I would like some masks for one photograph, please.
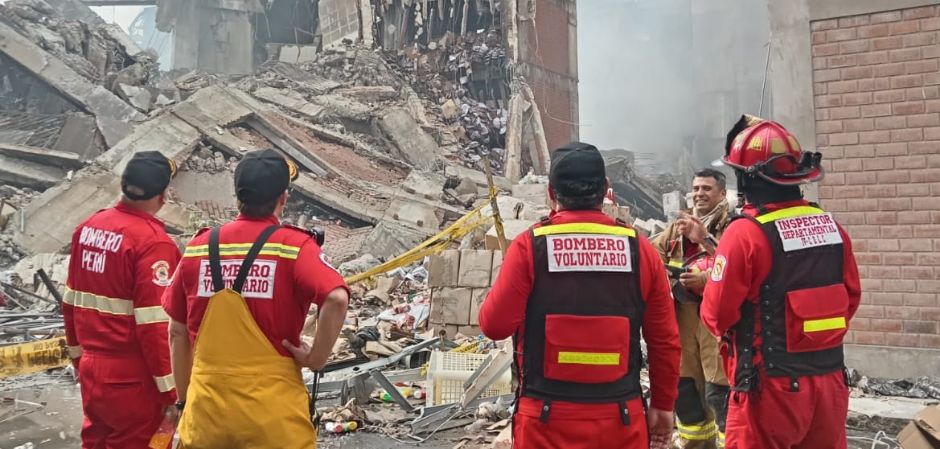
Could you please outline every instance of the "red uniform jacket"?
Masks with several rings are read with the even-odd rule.
[[[714,272],[706,287],[700,313],[705,326],[716,336],[721,336],[728,332],[741,318],[741,307],[745,300],[757,303],[761,285],[768,275],[772,264],[771,247],[761,228],[750,220],[739,219],[732,222],[723,235],[716,252],[716,259],[725,258],[724,267],[720,273]],[[860,280],[850,238],[840,225],[839,230],[843,240],[844,263],[843,272],[844,284],[849,296],[849,319],[857,312],[861,297]],[[795,201],[764,205],[769,212],[791,207],[809,205],[806,200]],[[726,360],[726,367],[729,380],[734,383],[734,363]],[[759,213],[753,205],[746,205],[742,212],[755,217]],[[755,347],[760,348],[760,332],[757,328]],[[758,364],[762,363],[759,350],[753,363]],[[759,319],[756,326],[760,326]]]
[[[640,288],[647,305],[642,324],[643,337],[647,345],[650,370],[651,394],[651,406],[661,410],[672,411],[677,395],[680,351],[678,332],[673,301],[663,265],[656,251],[645,238],[638,237],[640,253]],[[503,340],[519,332],[520,337],[518,351],[522,350],[521,342],[524,337],[523,326],[527,303],[534,280],[534,271],[531,250],[531,232],[525,232],[514,239],[507,251],[500,272],[479,313],[479,321],[482,332],[492,340]],[[553,405],[553,417],[562,415],[575,419],[589,419],[602,416],[619,417],[617,404],[587,404],[567,403],[556,401]],[[615,225],[615,221],[599,210],[583,211],[562,211],[552,215],[552,224],[582,222]],[[537,416],[543,401],[523,397],[520,402],[520,412],[531,410]]]
[[[167,330],[168,318],[160,305],[160,299],[179,260],[179,250],[165,232],[163,224],[153,216],[121,204],[112,208],[99,211],[77,227],[72,239],[67,288],[63,303],[63,312],[67,341],[73,358],[85,352],[138,360],[132,363],[145,363],[166,403],[175,402],[175,392],[170,363]]]
[[[298,229],[285,227],[273,233],[259,254],[243,287],[242,294],[256,322],[278,352],[287,357],[291,356],[281,343],[285,339],[295,345],[299,345],[299,336],[311,304],[321,305],[326,296],[336,288],[346,288],[345,282],[336,270],[328,264],[315,240],[308,234]],[[210,297],[214,294],[208,260],[208,248],[209,232],[200,232],[187,244],[182,260],[170,286],[163,298],[163,307],[174,321],[187,324],[191,341],[194,343]],[[232,283],[250,246],[264,229],[279,222],[274,216],[258,219],[239,216],[235,221],[223,226],[220,232],[220,252],[224,282]]]

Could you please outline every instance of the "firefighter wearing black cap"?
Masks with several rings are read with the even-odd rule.
[[[669,284],[655,248],[633,229],[608,217],[600,210],[608,187],[604,161],[599,151],[593,146],[576,141],[554,151],[551,161],[549,195],[556,205],[554,213],[515,239],[506,252],[501,270],[478,315],[482,332],[493,341],[513,337],[517,356],[514,361],[519,373],[518,402],[512,428],[515,449],[564,448],[568,449],[649,448],[650,437],[658,441],[669,440],[673,426],[673,406],[676,401],[680,352],[678,332]],[[649,410],[644,406],[639,375],[642,359],[640,344],[641,331],[649,352],[651,399]]]
[[[179,425],[180,447],[187,449],[301,449],[316,448],[317,430],[311,419],[310,400],[299,369],[303,366],[318,372],[325,365],[345,318],[349,292],[341,276],[327,262],[313,233],[278,223],[278,218],[287,201],[289,182],[297,177],[296,166],[273,149],[248,153],[235,169],[235,187],[240,214],[235,220],[220,227],[200,231],[187,245],[182,260],[162,303],[171,318],[170,335],[174,373],[179,389],[182,414]],[[313,346],[300,341],[300,333],[311,304],[318,305],[319,317]]]
[[[160,299],[179,260],[179,250],[165,232],[163,223],[154,217],[164,204],[166,191],[177,165],[157,151],[137,152],[128,162],[121,178],[122,197],[116,206],[96,213],[77,226],[72,238],[68,278],[62,309],[69,352],[79,376],[83,405],[82,448],[145,448],[166,414],[174,414],[175,393],[167,341],[167,317],[160,305]],[[116,407],[120,404],[133,404],[133,407]]]

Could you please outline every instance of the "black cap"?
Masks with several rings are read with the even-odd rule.
[[[590,144],[579,142],[572,142],[555,150],[551,156],[551,164],[549,178],[552,188],[562,195],[579,196],[592,195],[596,189],[600,189],[606,181],[606,171],[603,157],[597,148]],[[564,181],[576,181],[595,186],[595,188],[588,191],[566,192]]]
[[[122,193],[131,200],[145,200],[150,199],[164,192],[169,184],[171,179],[176,173],[176,163],[157,151],[143,151],[134,154],[124,169],[121,180]]]
[[[250,204],[263,204],[275,199],[287,189],[291,181],[297,178],[298,174],[296,166],[275,150],[271,149],[248,152],[236,167],[234,177],[236,195],[239,201]]]

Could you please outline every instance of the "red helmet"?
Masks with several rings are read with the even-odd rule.
[[[797,139],[782,126],[775,122],[748,115],[744,115],[729,133],[726,145],[726,154],[720,162],[742,172],[760,177],[770,182],[780,185],[796,185],[819,181],[823,176],[823,171],[820,165],[821,153],[815,152],[803,151]]]

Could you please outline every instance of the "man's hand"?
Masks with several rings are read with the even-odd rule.
[[[690,241],[696,244],[701,244],[705,239],[707,235],[707,232],[703,223],[698,218],[688,214],[683,213],[677,221],[677,227],[680,233]]]
[[[162,413],[170,422],[174,423],[174,426],[179,422],[180,413],[175,404],[171,404],[163,406]]]
[[[325,364],[325,360],[321,363],[316,363],[320,366],[311,366],[313,347],[301,338],[299,346],[295,346],[286,339],[282,341],[282,345],[290,352],[297,363],[314,371],[321,371]]]
[[[707,282],[709,272],[705,271],[701,271],[699,272],[686,272],[680,274],[679,281],[684,288],[691,290],[704,288]]]
[[[650,435],[672,435],[674,424],[674,415],[672,411],[665,411],[650,407],[647,412],[647,422]]]

